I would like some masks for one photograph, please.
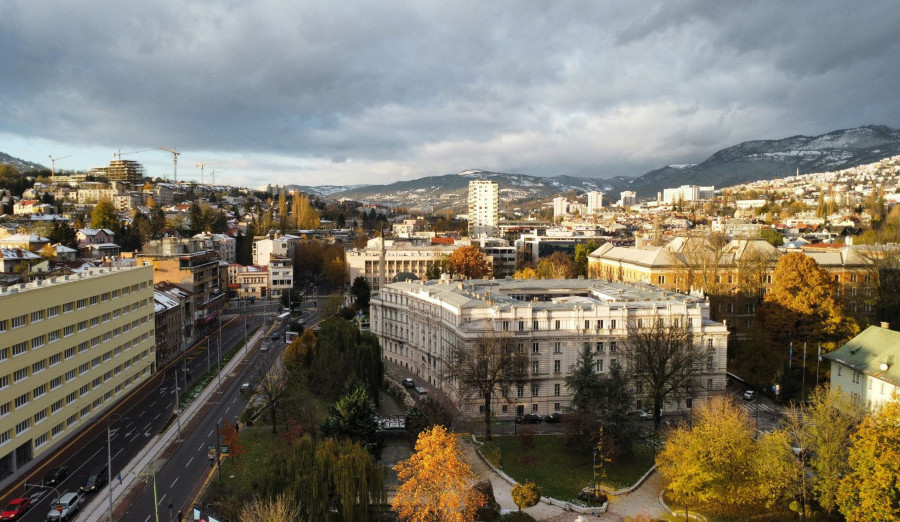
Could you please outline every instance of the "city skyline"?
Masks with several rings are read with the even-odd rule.
[[[107,164],[115,151],[129,152],[161,147],[179,150],[178,178],[200,180],[199,162],[216,163],[222,182],[250,186],[264,183],[309,185],[390,182],[475,168],[536,175],[564,174],[589,177],[637,175],[666,164],[700,162],[717,149],[746,140],[816,134],[870,123],[900,127],[900,106],[891,90],[898,74],[892,65],[900,44],[891,34],[899,15],[891,2],[784,6],[773,2],[730,7],[704,1],[685,4],[594,4],[390,5],[319,6],[272,1],[264,6],[155,3],[122,8],[100,1],[89,6],[13,1],[0,5],[0,57],[9,67],[0,98],[0,142],[4,153],[50,166],[49,154],[60,159],[55,168],[82,170]],[[171,175],[172,155],[158,150],[127,156],[144,164],[151,176]]]

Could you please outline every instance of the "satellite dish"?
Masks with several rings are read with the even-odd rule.
[[[885,362],[880,364],[880,370],[883,371],[883,372],[888,370],[889,368],[889,364]]]

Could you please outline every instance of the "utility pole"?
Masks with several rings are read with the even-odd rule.
[[[182,436],[180,420],[180,406],[179,389],[179,385],[177,375],[178,369],[174,367],[173,368],[175,380],[175,394],[176,402],[174,412],[175,412],[178,435],[178,438],[181,440]],[[185,384],[187,384],[187,378],[185,373]]]
[[[219,323],[217,349],[218,347],[218,361],[217,365],[218,371],[217,370],[218,378],[217,387],[219,392],[221,392],[221,385],[222,363],[222,358],[221,347],[222,343],[221,336],[222,329],[221,320],[221,311],[220,309],[218,316]]]
[[[112,496],[113,485],[111,473],[112,468],[111,453],[111,427],[112,423],[108,417],[107,420],[107,447],[108,451],[107,458],[107,473],[109,496],[108,494],[109,506],[109,521],[113,522],[113,494]],[[114,415],[116,418],[115,423],[126,418],[119,415]]]
[[[137,477],[147,478],[151,478],[153,482],[154,509],[155,518],[155,522],[159,522],[158,502],[157,495],[157,488],[155,476],[157,472],[148,466],[144,471],[137,473]]]

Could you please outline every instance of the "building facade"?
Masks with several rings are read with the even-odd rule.
[[[382,248],[382,238],[374,238],[368,241],[366,248],[362,249],[349,249],[344,253],[350,282],[354,281],[356,277],[362,276],[367,280],[373,292],[380,288],[383,276],[385,281],[391,281],[400,273],[411,273],[420,279],[424,279],[428,271],[456,249],[457,245],[431,244],[426,244],[419,242],[384,240],[384,248]]]
[[[493,238],[498,233],[499,215],[499,185],[495,182],[484,180],[474,180],[469,182],[468,203],[468,234],[470,238],[475,238],[483,234]]]
[[[529,355],[528,379],[512,392],[509,402],[497,400],[494,411],[500,416],[533,412],[544,415],[565,410],[571,401],[571,392],[565,387],[565,379],[585,347],[594,351],[597,373],[604,374],[617,362],[628,370],[623,348],[627,341],[630,327],[643,321],[663,321],[686,326],[705,358],[691,392],[666,404],[663,411],[674,412],[692,408],[710,396],[723,393],[726,385],[726,351],[728,331],[724,325],[710,320],[707,300],[645,286],[580,279],[564,280],[479,280],[452,282],[445,279],[440,281],[390,283],[373,296],[370,307],[371,329],[379,338],[385,360],[402,366],[425,382],[442,390],[468,415],[478,415],[480,400],[470,401],[463,398],[453,382],[446,379],[446,364],[451,348],[461,344],[470,346],[486,335],[507,335],[518,349]],[[640,377],[635,377],[630,386],[635,395],[635,408],[649,407],[649,397],[643,395]]]
[[[154,306],[151,266],[91,269],[81,273],[0,289],[0,389],[4,390],[0,404],[0,475],[9,475],[35,457],[49,450],[149,377],[155,369]]]
[[[888,324],[883,323],[879,326],[871,326],[836,350],[822,355],[825,359],[830,361],[831,369],[831,389],[843,393],[854,403],[871,410],[878,409],[886,402],[891,400],[895,393],[900,393],[900,366],[896,366],[900,358],[900,332],[890,330]]]

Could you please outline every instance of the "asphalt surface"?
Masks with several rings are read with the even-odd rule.
[[[59,494],[78,490],[93,471],[104,466],[107,461],[107,426],[109,426],[112,460],[111,470],[114,484],[121,467],[131,460],[150,439],[165,427],[171,418],[175,403],[175,366],[188,369],[188,386],[210,366],[215,365],[218,358],[217,342],[218,330],[209,334],[210,342],[208,351],[206,336],[187,350],[185,359],[169,365],[148,380],[138,391],[115,406],[51,456],[47,457],[25,480],[28,484],[39,483],[50,468],[62,465],[68,466],[70,472],[57,487]],[[52,500],[56,498],[54,490],[24,485],[19,481],[6,491],[0,500],[3,504],[18,496],[32,497],[32,507],[20,520],[29,521],[45,520]],[[222,323],[222,353],[244,337],[244,324],[241,317]],[[250,332],[263,322],[263,317],[248,317],[247,328]],[[180,387],[185,388],[184,371],[177,371]]]
[[[240,394],[240,385],[245,382],[252,382],[260,368],[268,368],[281,354],[286,346],[282,335],[278,342],[272,343],[270,350],[264,353],[257,351],[244,360],[233,374],[227,376],[223,375],[222,392],[214,395],[196,426],[183,434],[184,440],[172,456],[168,456],[155,475],[156,486],[155,501],[153,487],[147,487],[131,505],[121,520],[144,522],[154,521],[157,510],[161,521],[175,520],[176,513],[180,510],[187,516],[190,502],[194,500],[198,485],[204,481],[211,468],[208,452],[209,446],[216,446],[221,421],[234,423],[253,395],[248,393]],[[308,325],[317,324],[320,307],[305,301],[302,306],[304,322]],[[279,327],[276,331],[283,334],[283,329]],[[266,309],[270,311],[274,309],[270,306]],[[226,464],[225,473],[230,468]]]

